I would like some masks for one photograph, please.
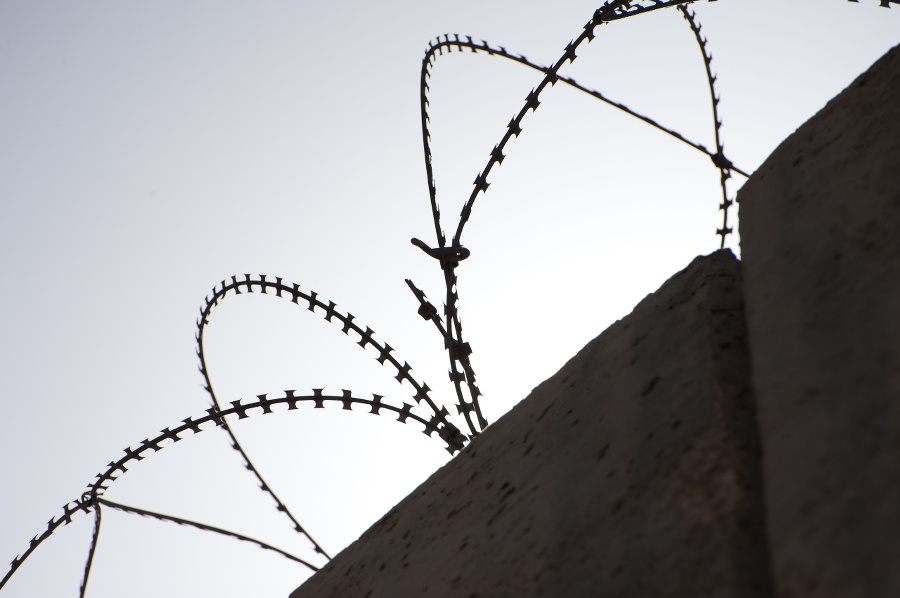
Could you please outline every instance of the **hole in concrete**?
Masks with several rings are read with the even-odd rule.
[[[608,443],[602,447],[598,453],[598,460],[602,460],[606,455],[608,451],[609,447]]]
[[[641,391],[641,397],[645,396],[651,392],[655,387],[660,380],[660,376],[654,376]]]
[[[543,418],[551,408],[554,405],[552,404],[546,407],[536,421],[541,421]]]

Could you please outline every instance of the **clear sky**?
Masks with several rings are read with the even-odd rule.
[[[408,242],[414,236],[435,244],[423,164],[418,90],[421,59],[429,39],[446,32],[472,35],[544,64],[553,63],[598,7],[583,0],[340,3],[169,1],[145,2],[2,0],[0,4],[0,369],[0,562],[9,563],[121,450],[208,408],[194,351],[197,310],[214,285],[233,274],[264,273],[318,292],[375,330],[455,414],[441,339],[416,313],[417,304],[403,281],[409,276],[438,304],[444,292],[437,264]],[[592,338],[694,257],[717,249],[718,174],[707,157],[577,91],[559,85],[547,91],[474,208],[463,242],[473,253],[460,267],[460,310],[488,420],[495,421]],[[750,172],[789,134],[900,39],[900,10],[880,8],[878,0],[722,0],[692,5],[704,27],[718,77],[726,155]],[[244,421],[233,428],[276,492],[331,554],[338,552],[449,458],[440,445],[412,428],[360,413],[301,410]],[[206,339],[212,381],[224,402],[289,389],[382,394],[397,405],[411,397],[373,358],[318,317],[277,298],[256,295],[230,299],[214,312]],[[301,565],[227,539],[106,510],[88,596],[285,596],[309,574]],[[564,73],[712,148],[711,116],[703,64],[689,27],[672,8],[604,26]],[[237,530],[314,560],[307,541],[291,533],[217,429],[192,438],[139,463],[110,488],[107,499]],[[431,119],[438,198],[450,233],[474,179],[540,74],[501,58],[456,53],[438,58],[431,81]],[[43,544],[2,591],[2,596],[76,596],[90,541],[92,518],[82,515]]]

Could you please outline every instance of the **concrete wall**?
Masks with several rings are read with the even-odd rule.
[[[780,146],[739,193],[743,264],[724,251],[697,259],[595,340],[300,588],[291,598],[420,596],[837,597],[900,596],[900,48],[896,48]]]
[[[900,47],[894,49],[777,148],[739,193],[742,249],[753,378],[763,440],[766,499],[774,575],[779,596],[900,596],[900,286]]]

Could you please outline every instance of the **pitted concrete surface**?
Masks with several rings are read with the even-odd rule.
[[[392,510],[360,538],[292,594],[292,598],[467,597],[605,596],[614,597],[754,597],[771,595],[758,464],[759,454],[755,416],[749,389],[740,264],[728,250],[697,259],[583,349],[558,372]]]
[[[780,597],[900,597],[900,47],[896,47],[780,145],[738,193],[752,369],[764,455],[764,480],[775,586]]]

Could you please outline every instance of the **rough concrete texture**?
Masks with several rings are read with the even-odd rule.
[[[822,597],[900,596],[900,47],[896,47],[782,144],[738,193],[753,383],[756,395],[764,457],[764,478],[774,581],[779,597],[815,596]]]
[[[771,596],[760,483],[758,438],[748,379],[740,264],[728,250],[697,259],[583,349],[560,370],[391,511],[360,538],[293,593],[292,597],[493,597],[512,596],[732,597]]]

